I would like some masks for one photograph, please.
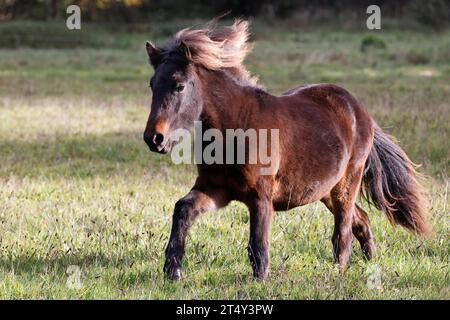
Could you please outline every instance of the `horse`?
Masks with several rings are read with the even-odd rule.
[[[225,164],[221,163],[197,164],[198,175],[190,192],[175,203],[170,234],[165,252],[164,274],[168,279],[177,280],[182,276],[181,268],[187,234],[195,219],[206,212],[225,207],[232,200],[244,203],[249,211],[250,236],[247,250],[254,278],[262,280],[268,276],[269,262],[270,226],[275,211],[285,211],[320,200],[334,216],[332,243],[334,261],[342,272],[346,270],[352,246],[353,236],[357,239],[366,258],[370,259],[377,253],[367,213],[356,202],[358,194],[384,212],[391,223],[400,225],[418,235],[425,235],[430,232],[422,189],[417,178],[416,166],[393,138],[382,130],[371,117],[365,107],[347,90],[334,84],[318,84],[298,86],[277,97],[268,93],[244,67],[243,61],[251,50],[248,21],[238,18],[232,25],[219,27],[215,21],[198,28],[187,28],[178,32],[162,47],[147,41],[145,47],[154,73],[150,80],[152,95],[151,108],[143,137],[150,150],[162,154],[169,153],[177,143],[170,134],[179,128],[190,129],[195,121],[201,121],[205,130],[211,128],[224,132],[228,129],[278,129],[280,139],[274,167],[269,174],[261,174],[262,163]]]

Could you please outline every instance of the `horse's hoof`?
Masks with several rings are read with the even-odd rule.
[[[345,274],[345,273],[348,269],[348,265],[346,264],[344,264],[336,262],[334,265],[335,269],[341,274]]]
[[[365,256],[367,260],[371,260],[376,254],[377,250],[376,249],[375,243],[374,245],[373,241],[369,241],[363,245],[362,248],[363,253]]]
[[[253,278],[258,281],[263,281],[267,279],[268,275],[268,270],[264,270],[266,271],[255,272],[254,270],[253,274]]]
[[[166,278],[172,281],[176,281],[181,279],[181,268],[175,267],[176,268],[171,268],[165,271]]]

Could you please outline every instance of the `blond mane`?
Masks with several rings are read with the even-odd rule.
[[[173,40],[173,45],[182,44],[186,50],[186,55],[190,62],[200,65],[210,70],[221,70],[230,71],[229,74],[239,82],[252,85],[256,85],[257,79],[250,76],[249,72],[244,68],[243,62],[245,58],[251,51],[251,46],[248,42],[249,36],[249,23],[244,20],[238,19],[230,26],[218,28],[214,20],[202,28],[198,29],[187,28],[177,32]]]

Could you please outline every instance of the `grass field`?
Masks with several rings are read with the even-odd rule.
[[[162,273],[163,255],[175,201],[188,192],[195,178],[195,167],[173,165],[169,158],[149,152],[142,139],[151,97],[147,82],[152,71],[148,65],[143,46],[146,39],[161,41],[179,25],[140,26],[132,35],[123,31],[91,26],[78,33],[64,31],[64,23],[52,25],[55,38],[43,35],[43,24],[0,24],[0,39],[7,48],[0,48],[0,298],[64,298],[213,299],[217,298],[354,299],[450,299],[449,263],[450,251],[449,179],[450,174],[450,30],[427,32],[387,29],[373,35],[367,31],[299,30],[285,26],[255,25],[255,48],[246,64],[272,94],[305,83],[333,82],[348,88],[364,103],[381,126],[396,136],[413,161],[421,164],[434,234],[428,239],[416,238],[400,228],[393,228],[376,209],[369,209],[379,255],[367,263],[355,242],[349,270],[342,276],[333,265],[331,248],[332,217],[320,203],[276,214],[272,231],[271,272],[268,280],[263,283],[252,280],[246,249],[248,238],[248,213],[242,204],[233,203],[225,209],[201,217],[190,232],[184,266],[185,278],[176,284],[165,281]],[[367,285],[378,271],[380,286]],[[20,28],[14,41],[6,38]],[[376,48],[381,40],[386,48]]]

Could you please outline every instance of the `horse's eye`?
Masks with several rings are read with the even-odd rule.
[[[176,89],[177,92],[182,92],[184,90],[185,86],[182,84],[177,84]]]

